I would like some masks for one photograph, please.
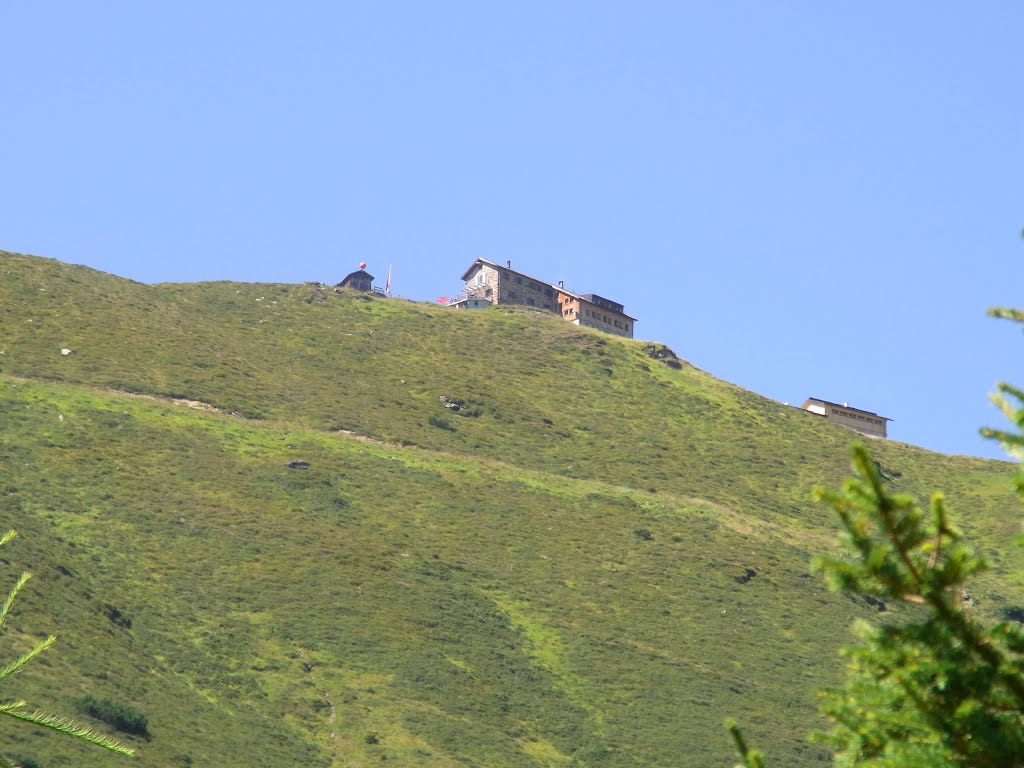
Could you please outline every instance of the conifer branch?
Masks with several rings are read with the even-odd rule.
[[[0,671],[0,682],[16,672],[30,660],[51,646],[57,639],[55,635],[50,635],[21,657],[8,665]]]
[[[726,727],[733,739],[737,752],[743,762],[737,764],[736,768],[763,768],[763,757],[761,751],[754,749],[749,749],[735,720],[731,718],[727,718],[725,722]]]
[[[879,594],[893,601],[924,605],[905,620],[879,627],[858,621],[854,626],[861,643],[842,652],[849,659],[846,684],[823,692],[820,710],[832,723],[831,731],[813,738],[834,748],[834,763],[843,768],[1023,768],[1024,756],[1024,632],[1009,620],[990,627],[963,610],[963,585],[987,565],[967,544],[948,516],[942,494],[931,495],[928,517],[911,497],[888,492],[881,472],[861,444],[853,445],[854,477],[846,480],[839,491],[816,487],[813,497],[831,506],[839,519],[847,557],[816,558],[815,563],[832,589],[857,597]],[[1015,429],[1011,431],[984,428],[982,435],[999,440],[1010,453],[1024,459],[1024,389],[1000,382],[991,398]],[[749,750],[732,722],[726,723],[746,768]],[[995,308],[989,314],[1024,324],[1024,310]],[[1024,471],[1013,477],[1017,491],[1024,499]]]
[[[3,627],[15,599],[20,591],[31,577],[30,573],[24,572],[19,578],[9,593],[2,606],[0,606],[0,630]],[[4,542],[0,540],[0,545]]]
[[[1018,322],[1024,322],[1024,311],[1015,308],[999,307],[992,307],[987,311],[990,316],[1002,319],[1007,319]]]
[[[941,494],[937,493],[932,496],[930,507],[931,508],[935,533],[932,551],[928,561],[928,569],[934,569],[938,563],[942,552],[943,541],[944,537],[949,531],[947,519],[945,513],[944,498]]]
[[[31,712],[25,711],[26,702],[22,700],[0,701],[0,714],[73,736],[118,753],[129,756],[134,755],[134,749],[125,746],[115,740],[67,718],[55,716],[38,710]],[[0,670],[0,682],[14,674],[30,661],[51,646],[56,640],[56,636],[50,635],[19,658]],[[30,573],[23,573],[9,593],[0,610],[0,629],[9,614],[13,603],[18,594],[30,577]],[[14,762],[5,756],[0,755],[0,768],[19,768]],[[0,546],[9,542],[17,535],[16,531],[10,530],[0,537]]]
[[[47,728],[76,737],[118,753],[130,756],[134,755],[134,749],[123,745],[116,740],[99,733],[89,727],[81,725],[67,718],[51,715],[37,710],[31,713],[15,709],[0,709],[0,713]]]

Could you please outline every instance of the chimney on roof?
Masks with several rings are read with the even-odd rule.
[[[509,260],[507,260],[507,268],[511,269],[511,261]]]
[[[558,283],[559,288],[564,288],[564,281],[560,280]]]

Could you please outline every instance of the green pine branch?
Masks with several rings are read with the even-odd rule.
[[[1024,631],[1013,621],[984,626],[963,609],[964,585],[987,567],[983,559],[968,545],[952,523],[941,493],[932,495],[926,511],[912,497],[890,492],[880,471],[862,444],[853,444],[852,455],[853,474],[839,489],[815,488],[814,497],[832,508],[839,519],[842,556],[815,558],[814,565],[831,589],[857,597],[870,596],[912,607],[910,620],[900,625],[877,626],[861,621],[853,627],[859,643],[842,651],[848,665],[845,685],[821,692],[820,710],[833,725],[828,733],[812,734],[813,739],[832,747],[837,768],[1005,768],[1024,767]],[[1024,459],[1024,389],[1000,382],[991,399],[1011,424],[1010,430],[983,429],[981,434],[1001,442],[1010,454]],[[734,721],[726,722],[742,761],[737,768],[763,768],[763,756],[747,746]],[[1024,323],[1024,310],[997,308],[989,311],[994,316]],[[1018,471],[1013,482],[1024,499],[1024,472]]]
[[[17,707],[9,707],[0,706],[0,714],[5,715],[78,738],[118,753],[130,756],[134,755],[134,749],[125,746],[114,739],[101,734],[89,727],[81,725],[70,719],[38,711],[28,712]]]
[[[66,718],[49,714],[38,710],[26,711],[26,701],[14,700],[0,703],[0,714],[74,737],[118,753],[130,756],[134,754],[134,750],[113,739]],[[44,651],[51,647],[56,640],[56,636],[50,635],[18,658],[0,669],[0,683],[13,675]],[[0,629],[1,631],[18,594],[32,576],[28,573],[22,573],[0,607]],[[18,536],[15,530],[11,530],[0,536],[0,547]],[[7,757],[0,756],[0,768],[19,768],[16,764]]]
[[[815,496],[832,506],[841,520],[843,544],[856,555],[852,559],[818,558],[815,563],[833,589],[853,595],[871,595],[924,607],[923,619],[900,626],[876,627],[861,623],[856,629],[861,644],[847,651],[849,677],[845,686],[824,692],[822,710],[835,726],[821,739],[836,749],[837,766],[927,765],[932,766],[1024,766],[1024,675],[1024,634],[1008,624],[985,628],[960,609],[964,582],[986,567],[951,524],[941,494],[933,496],[927,517],[912,499],[888,492],[879,472],[862,445],[853,446],[854,477],[845,482],[841,491],[818,489]]]
[[[18,580],[10,591],[2,606],[0,606],[0,628],[1,630],[8,616],[14,601],[21,590],[31,577],[30,573],[22,573]],[[2,539],[0,539],[0,545],[8,541],[16,535],[14,531],[9,531],[7,535]]]
[[[22,668],[25,664],[51,646],[56,640],[56,636],[50,635],[29,651],[22,655],[20,658],[9,664],[0,671],[0,681],[2,681]]]
[[[727,718],[725,724],[733,739],[736,750],[742,761],[736,765],[735,768],[763,768],[763,758],[762,753],[758,750],[749,748],[736,722],[731,718]]]

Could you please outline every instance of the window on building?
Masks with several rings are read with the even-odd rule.
[[[516,279],[515,280],[517,285],[522,285],[523,283],[523,281],[521,277],[516,277]]]
[[[482,271],[478,273],[477,278],[477,285],[481,285],[485,283],[485,275]]]
[[[553,289],[551,287],[547,287],[544,291],[544,295],[549,298],[552,297],[553,293]]]
[[[485,291],[485,296],[489,298],[490,297],[491,297],[493,292],[492,289],[488,288]]]
[[[527,304],[530,306],[534,306],[535,304],[535,302],[533,298],[528,298],[527,300]]]

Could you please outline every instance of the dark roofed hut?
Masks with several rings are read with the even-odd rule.
[[[348,274],[337,287],[348,288],[361,291],[372,291],[372,283],[375,278],[363,269]]]

